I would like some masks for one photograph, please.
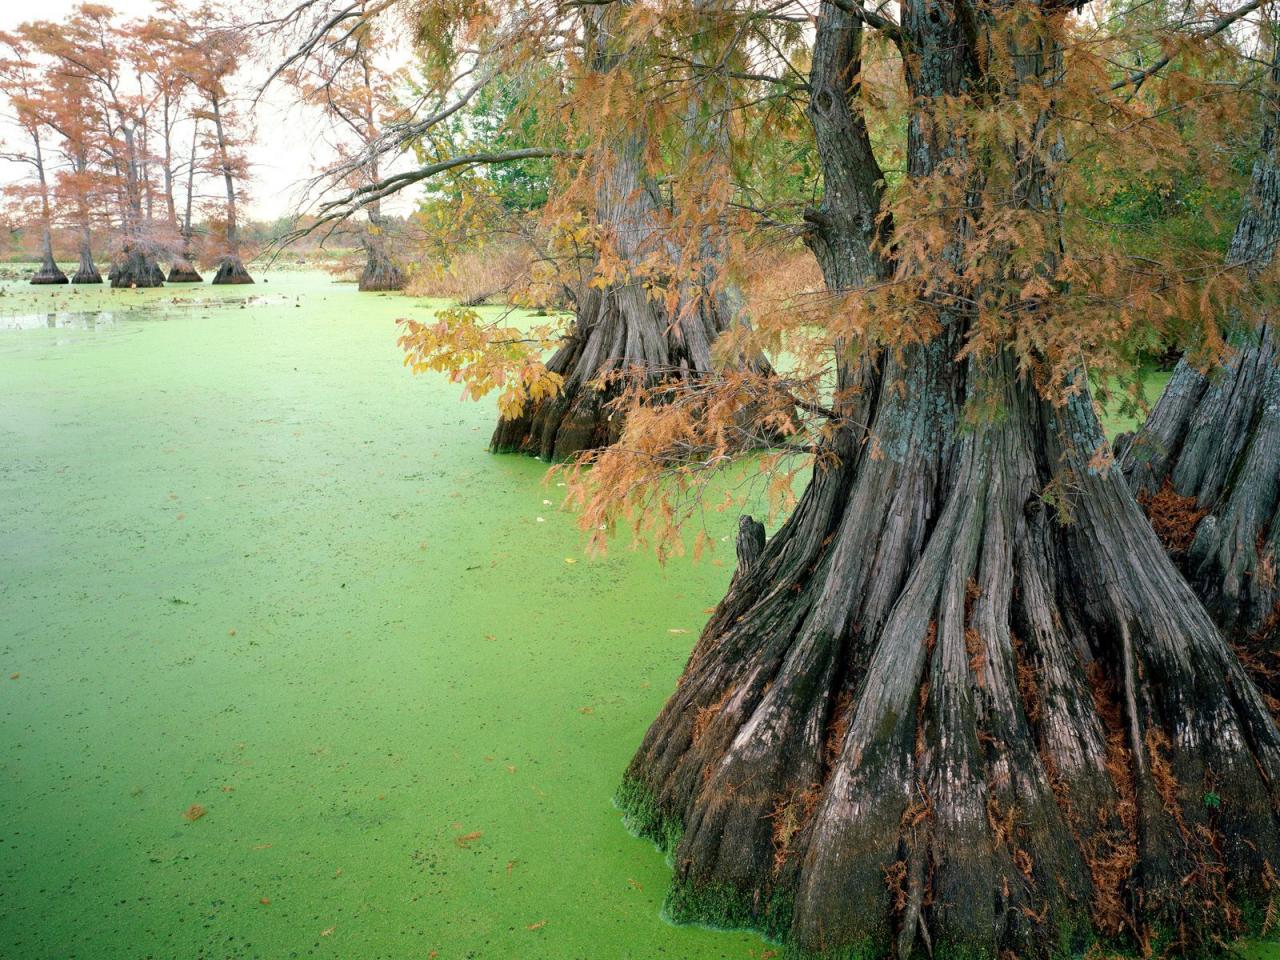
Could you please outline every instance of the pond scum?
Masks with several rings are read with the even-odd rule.
[[[272,294],[263,301],[204,291],[177,305],[171,291],[65,290],[51,297],[8,284],[0,304],[0,623],[0,884],[0,958],[280,957],[762,960],[778,950],[755,935],[668,924],[661,916],[672,873],[661,853],[628,834],[610,797],[643,732],[674,685],[693,641],[730,578],[734,516],[708,513],[711,558],[659,567],[650,555],[619,548],[592,559],[539,462],[486,453],[492,410],[458,402],[457,388],[438,376],[410,377],[395,347],[397,317],[430,318],[432,303],[356,292],[320,273],[266,273]],[[784,852],[810,801],[801,794],[773,811],[774,848]],[[111,316],[111,324],[18,324],[5,316]],[[1098,850],[1100,871],[1125,849]]]

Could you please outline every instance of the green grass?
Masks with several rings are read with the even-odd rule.
[[[176,287],[138,292],[0,285],[0,958],[400,958],[566,960],[759,958],[767,946],[754,935],[668,925],[659,916],[671,873],[660,851],[627,833],[611,800],[632,752],[678,676],[692,641],[729,580],[732,546],[697,566],[678,559],[665,567],[620,545],[603,561],[583,557],[581,537],[538,461],[487,454],[492,405],[459,403],[459,388],[440,377],[411,377],[399,361],[394,318],[430,315],[433,306],[394,296],[362,295],[320,273],[266,271],[271,283],[245,288]],[[58,311],[111,312],[92,329]],[[735,517],[711,513],[712,534],[729,536]],[[208,812],[191,823],[182,814],[194,803]]]

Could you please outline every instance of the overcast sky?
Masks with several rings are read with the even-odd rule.
[[[317,110],[295,104],[286,89],[277,85],[260,101],[254,116],[257,138],[247,152],[251,165],[251,180],[248,186],[248,215],[255,219],[272,219],[294,212],[299,201],[299,184],[334,155],[325,141],[325,126]],[[13,29],[24,21],[33,19],[66,20],[83,0],[43,0],[37,5],[8,0],[0,0],[0,30]],[[125,17],[146,16],[154,9],[150,0],[106,0],[106,4]],[[0,182],[10,182],[28,175],[28,169],[16,164],[0,162]],[[265,66],[255,66],[246,70],[245,86],[255,85],[267,76]],[[388,213],[404,213],[408,205],[406,197],[397,204],[383,204]]]

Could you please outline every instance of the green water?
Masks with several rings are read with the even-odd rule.
[[[0,956],[10,958],[432,958],[752,958],[764,948],[755,936],[668,926],[658,915],[670,872],[655,848],[625,833],[609,799],[632,752],[677,677],[692,640],[729,579],[727,566],[676,562],[661,570],[651,556],[616,547],[604,561],[584,558],[580,536],[538,462],[484,452],[493,420],[489,404],[467,404],[443,377],[411,377],[399,362],[393,318],[431,315],[428,305],[393,296],[361,295],[321,274],[285,274],[247,291],[173,286],[156,292],[42,291],[6,284],[0,302]],[[195,803],[208,813],[191,823],[182,815]]]
[[[618,547],[603,561],[583,558],[581,538],[538,462],[486,454],[491,405],[466,404],[442,377],[410,377],[395,350],[395,317],[431,315],[431,306],[393,296],[361,295],[321,274],[279,273],[250,291],[183,287],[117,293],[0,285],[0,958],[57,958],[543,958],[760,958],[768,947],[752,935],[668,926],[658,915],[670,872],[657,851],[625,833],[609,798],[631,753],[677,677],[692,640],[729,580],[727,545],[717,561],[659,567],[651,557]],[[709,514],[714,534],[727,534],[733,517]],[[195,803],[208,812],[191,823],[182,815]]]

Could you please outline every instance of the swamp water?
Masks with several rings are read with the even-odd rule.
[[[583,556],[581,535],[538,461],[487,454],[493,404],[459,403],[459,388],[438,376],[413,377],[401,364],[394,318],[431,316],[430,303],[361,293],[320,273],[272,273],[251,291],[181,286],[145,292],[0,286],[0,958],[435,958],[753,958],[767,948],[753,935],[668,926],[658,915],[670,872],[657,850],[626,833],[609,799],[635,746],[675,682],[693,640],[731,575],[732,544],[723,544],[714,562],[668,564],[619,544],[602,561]],[[711,515],[729,533],[734,517]]]
[[[604,560],[583,557],[581,537],[538,461],[487,454],[493,404],[460,404],[458,387],[438,376],[412,377],[400,363],[394,318],[431,316],[431,303],[360,293],[319,273],[273,273],[250,292],[188,285],[138,292],[0,284],[0,959],[9,960],[335,957],[347,960],[642,960],[770,957],[772,949],[751,934],[672,927],[659,918],[670,870],[651,845],[627,835],[609,799],[631,754],[677,678],[690,646],[731,575],[732,543],[701,564],[656,561],[619,543]],[[735,517],[709,513],[713,537],[730,535]],[[1255,947],[1253,957],[1280,958],[1280,949]]]

